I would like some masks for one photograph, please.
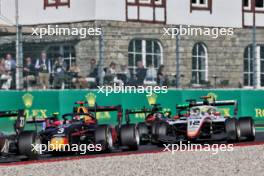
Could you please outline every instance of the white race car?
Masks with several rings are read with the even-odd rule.
[[[255,131],[254,122],[251,117],[243,117],[237,118],[237,102],[233,100],[218,101],[208,102],[208,97],[204,97],[204,102],[198,102],[194,101],[189,103],[188,106],[182,107],[181,105],[180,109],[183,109],[187,112],[183,115],[177,117],[179,118],[169,120],[169,121],[163,123],[157,127],[156,131],[162,133],[158,133],[158,139],[162,142],[175,142],[183,140],[200,141],[207,141],[211,140],[215,141],[224,140],[235,142],[244,140],[251,141],[255,139]],[[225,116],[220,113],[219,106],[234,106],[234,113],[233,117]]]

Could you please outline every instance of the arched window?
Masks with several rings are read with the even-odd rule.
[[[208,76],[208,59],[207,50],[206,46],[202,43],[196,43],[193,48],[192,53],[192,83],[199,84],[204,84],[206,80],[207,82]]]
[[[151,39],[134,39],[130,41],[128,51],[128,66],[132,72],[133,73],[135,73],[135,70],[137,66],[137,62],[140,61],[142,61],[143,65],[147,68],[151,65],[152,65],[157,69],[163,62],[162,47],[159,41]]]
[[[254,68],[253,51],[253,47],[254,46],[250,45],[246,47],[244,53],[244,86],[253,86],[254,72]],[[259,73],[258,77],[261,79],[255,81],[260,81],[260,86],[264,87],[264,45],[258,45],[256,49],[256,53],[257,63],[256,72]]]

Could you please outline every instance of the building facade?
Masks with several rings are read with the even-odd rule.
[[[23,46],[24,56],[30,56],[36,59],[42,50],[46,50],[51,58],[59,54],[63,55],[69,65],[76,61],[85,77],[90,59],[104,59],[104,67],[113,61],[119,64],[127,64],[133,73],[137,61],[142,61],[146,67],[152,64],[156,68],[163,64],[172,81],[176,73],[180,74],[181,87],[201,87],[208,85],[217,85],[223,87],[253,87],[253,69],[257,70],[257,78],[263,88],[264,85],[264,0],[258,0],[143,0],[27,0],[19,3],[19,22],[23,29]],[[31,35],[31,27],[47,28],[48,25],[63,28],[77,28],[101,27],[103,32],[101,36],[90,36],[83,38],[72,36],[48,36],[40,37]],[[233,28],[232,36],[224,35],[215,37],[214,32],[207,35],[181,35],[178,39],[178,47],[176,43],[176,38],[163,33],[170,28],[179,28],[179,25],[186,29],[197,28],[204,30],[224,29]],[[0,0],[0,26],[14,25],[15,21],[15,0]],[[7,52],[15,53],[14,45],[15,37],[14,32],[4,32],[6,27],[0,27],[2,34],[0,38],[0,54],[3,55]],[[252,25],[257,27],[256,34],[257,48],[255,54],[252,48]],[[254,68],[254,53],[258,63]],[[179,61],[177,66],[177,56]]]

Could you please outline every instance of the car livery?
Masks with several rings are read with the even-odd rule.
[[[122,108],[120,105],[114,106],[97,106],[91,107],[85,106],[86,102],[77,102],[78,106],[73,108],[73,113],[67,113],[62,115],[62,121],[57,118],[51,117],[44,120],[44,129],[38,133],[43,144],[49,144],[51,149],[56,151],[52,153],[58,154],[58,151],[62,151],[59,149],[60,144],[69,144],[70,146],[73,144],[93,144],[97,146],[99,143],[103,151],[111,151],[116,148],[124,147],[135,150],[138,148],[139,142],[138,131],[135,126],[131,125],[122,125]],[[117,111],[117,123],[118,123],[115,127],[105,124],[99,124],[96,117],[97,112],[109,112],[112,111]]]
[[[252,141],[255,137],[255,130],[254,123],[252,117],[242,117],[238,118],[237,115],[238,108],[236,100],[229,100],[217,101],[209,102],[208,99],[212,97],[202,97],[203,101],[201,102],[191,101],[185,106],[177,106],[176,108],[181,110],[185,110],[187,114],[181,115],[181,117],[172,119],[163,124],[157,127],[163,129],[157,131],[166,131],[166,134],[164,136],[164,132],[159,134],[159,140],[163,142],[176,142],[180,140],[188,140],[197,141],[201,140],[205,141],[212,140],[224,140],[236,142],[243,140],[247,140]],[[219,112],[219,108],[224,106],[233,106],[234,110],[233,117],[227,116],[222,115],[220,111]]]
[[[150,142],[154,144],[156,143],[157,132],[158,133],[161,133],[161,131],[159,132],[157,130],[159,125],[163,123],[169,123],[171,120],[171,116],[170,118],[171,113],[172,112],[168,111],[163,112],[163,109],[160,104],[153,104],[151,108],[148,108],[144,107],[141,109],[140,110],[136,109],[128,109],[125,111],[126,123],[129,124],[130,122],[130,115],[133,114],[144,114],[145,118],[144,122],[141,122],[137,124],[137,127],[139,131],[140,138],[141,144],[146,144]]]

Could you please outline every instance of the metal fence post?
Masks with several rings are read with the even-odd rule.
[[[98,69],[99,85],[103,85],[103,79],[102,75],[103,69],[104,59],[103,50],[104,46],[103,41],[104,43],[103,28],[101,34],[99,37],[99,60]]]
[[[253,85],[254,89],[259,89],[260,87],[260,59],[257,55],[257,50],[256,33],[256,14],[255,10],[256,10],[255,8],[256,4],[256,0],[253,0],[253,5],[254,3],[253,10],[253,42],[252,46],[253,51],[252,55],[253,53]]]
[[[180,43],[180,36],[178,33],[176,36],[176,86],[178,89],[181,85],[180,80],[180,48],[179,50],[180,46],[179,47]]]
[[[22,75],[23,59],[22,42],[22,28],[19,24],[19,7],[18,0],[15,1],[16,15],[16,89],[20,90],[21,89],[23,88],[22,83]]]

